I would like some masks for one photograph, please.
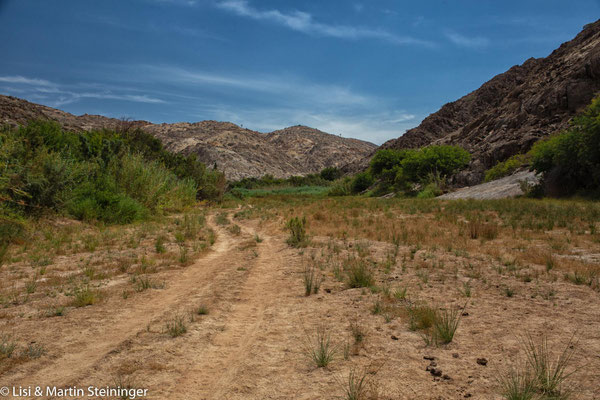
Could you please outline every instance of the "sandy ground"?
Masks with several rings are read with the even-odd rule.
[[[343,398],[350,370],[365,371],[375,399],[499,399],[497,377],[522,357],[520,338],[525,334],[547,334],[553,349],[560,352],[574,333],[579,340],[572,366],[578,369],[572,379],[575,399],[600,399],[600,293],[586,286],[577,286],[561,280],[526,282],[495,272],[485,259],[474,261],[478,279],[466,277],[474,269],[458,256],[440,252],[435,255],[447,265],[444,269],[430,269],[427,283],[418,277],[418,269],[403,270],[400,259],[385,278],[387,285],[408,287],[408,297],[446,306],[465,307],[454,342],[440,347],[427,347],[418,332],[409,331],[405,315],[387,319],[370,311],[382,294],[365,289],[349,289],[324,267],[319,294],[304,297],[302,274],[307,263],[328,258],[329,238],[314,238],[310,248],[296,250],[287,245],[281,221],[236,220],[243,230],[239,236],[208,220],[218,235],[213,247],[186,267],[157,273],[156,277],[165,282],[164,288],[146,290],[128,298],[113,294],[94,306],[70,309],[64,317],[6,317],[0,320],[0,330],[28,343],[42,343],[48,352],[40,358],[18,363],[0,374],[0,386],[102,387],[119,385],[148,389],[148,399],[308,399]],[[326,328],[338,349],[335,360],[326,368],[316,368],[307,358],[305,348],[319,327]],[[185,319],[187,333],[174,338],[165,333],[165,323],[178,315]],[[353,342],[349,327],[352,321],[364,328],[365,340],[344,356],[343,346]],[[369,250],[375,258],[387,252],[390,244],[369,242]],[[457,289],[467,280],[472,286],[472,296],[466,299]],[[446,377],[435,377],[426,369],[433,361]],[[209,310],[208,315],[196,315],[194,311],[201,304]],[[502,291],[508,284],[516,293],[508,298]],[[415,260],[430,257],[423,249],[415,254]],[[120,282],[106,289],[120,294]],[[409,254],[410,248],[400,247],[401,254]]]

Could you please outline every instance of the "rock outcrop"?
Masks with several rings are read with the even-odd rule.
[[[316,173],[325,167],[339,167],[364,158],[373,152],[377,145],[359,140],[343,138],[303,126],[296,126],[265,134],[247,129],[228,122],[206,121],[191,123],[155,124],[145,121],[124,121],[97,115],[86,115],[76,116],[66,112],[13,97],[0,95],[0,124],[20,125],[36,119],[47,119],[56,121],[69,130],[78,131],[100,129],[114,129],[126,125],[140,128],[161,140],[169,150],[185,154],[195,153],[201,161],[210,166],[215,164],[230,179],[235,180],[246,177],[257,177],[268,174],[278,177]]]
[[[571,118],[591,101],[600,91],[600,20],[584,26],[584,30],[572,40],[563,44],[546,58],[530,59],[521,65],[514,66],[506,72],[495,77],[473,92],[454,102],[445,105],[438,111],[430,115],[417,127],[408,131],[402,136],[384,143],[381,148],[416,148],[434,144],[449,144],[461,146],[472,153],[472,162],[468,169],[454,178],[457,186],[472,185],[481,182],[485,170],[517,153],[526,152],[538,140],[566,128]],[[359,167],[368,165],[364,161],[355,165]]]

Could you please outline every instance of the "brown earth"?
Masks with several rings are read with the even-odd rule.
[[[153,124],[146,121],[136,121],[124,122],[117,119],[88,114],[77,116],[55,109],[13,97],[0,95],[0,124],[6,123],[11,125],[24,124],[33,119],[50,119],[58,122],[67,129],[77,131],[85,130],[136,127],[142,129],[160,139],[170,151],[186,154],[196,154],[202,162],[211,166],[215,164],[231,180],[236,180],[246,177],[258,177],[269,174],[279,178],[320,172],[324,167],[338,167],[360,160],[373,151],[377,146],[371,143],[353,139],[344,138],[304,126],[296,126],[265,134],[247,129],[228,122],[206,121],[194,123]]]
[[[482,180],[485,170],[515,154],[527,152],[536,141],[566,128],[571,118],[591,101],[600,91],[600,20],[584,26],[584,30],[572,40],[563,44],[546,58],[531,58],[522,64],[514,66],[504,73],[496,76],[476,90],[456,101],[446,104],[438,111],[425,118],[419,126],[409,130],[402,136],[384,143],[381,148],[417,148],[434,144],[445,144],[458,145],[471,152],[473,160],[467,171],[457,176],[455,183],[459,186],[479,184]],[[346,167],[347,171],[356,171],[367,167],[370,156],[360,162]]]
[[[560,352],[575,332],[579,341],[572,366],[578,370],[571,380],[577,399],[596,399],[600,394],[597,372],[600,368],[600,338],[596,329],[600,322],[599,289],[569,282],[555,272],[543,273],[544,266],[511,258],[517,243],[509,228],[490,241],[471,240],[446,229],[449,225],[433,216],[396,213],[386,216],[370,208],[339,210],[327,217],[322,211],[333,206],[332,202],[266,211],[261,203],[225,211],[242,230],[238,233],[211,211],[207,227],[216,230],[216,241],[210,249],[194,253],[194,260],[181,265],[177,262],[176,245],[170,238],[182,223],[132,227],[129,233],[117,227],[91,234],[106,239],[95,249],[83,249],[77,242],[48,264],[36,291],[26,297],[24,287],[33,274],[33,257],[18,258],[35,250],[23,246],[11,249],[12,262],[1,268],[0,298],[6,299],[0,317],[0,335],[22,346],[42,345],[46,352],[39,358],[0,359],[0,386],[128,386],[148,389],[148,399],[315,399],[343,397],[350,370],[365,371],[373,399],[499,399],[497,377],[524,357],[520,341],[524,334],[547,334],[553,353]],[[442,307],[455,307],[463,314],[453,343],[437,347],[426,346],[419,332],[409,331],[404,306],[422,301]],[[103,299],[98,304],[77,308],[69,305],[64,287],[86,278],[79,266],[88,258],[105,277],[96,280]],[[336,278],[336,268],[347,256],[375,263],[378,290],[350,289]],[[582,250],[578,256],[567,247],[555,256],[556,269],[572,258],[589,259],[597,269],[600,250],[587,236],[555,228],[548,237],[570,236],[569,244]],[[281,215],[308,213],[313,242],[305,249],[294,249],[286,244]],[[317,368],[307,358],[306,349],[320,326],[328,330],[338,353],[328,368]],[[369,219],[369,229],[405,220],[414,231],[396,248],[386,240],[371,238],[364,224]],[[302,281],[305,267],[314,264],[322,280],[319,293],[306,298]],[[109,266],[110,260],[129,252],[137,253],[138,261],[122,273]],[[521,232],[531,246],[528,257],[544,246],[546,233]],[[131,277],[147,276],[162,285],[139,292],[132,290]],[[177,316],[182,316],[188,332],[173,338],[164,329]],[[154,239],[162,234],[168,237],[166,254],[155,254]],[[407,301],[386,297],[385,290],[407,288]],[[353,323],[364,331],[364,341],[355,344],[350,328]],[[426,369],[432,360],[443,373],[439,378]],[[455,248],[434,244],[446,236],[455,242]],[[421,237],[423,229],[430,233],[418,248],[409,243]],[[65,304],[64,316],[51,316],[48,311]],[[140,258],[150,265],[140,276]],[[202,304],[209,314],[199,316],[195,311]],[[362,222],[342,225],[339,218]],[[503,293],[507,287],[515,292],[509,297]],[[384,269],[395,250],[394,262]],[[128,237],[139,238],[137,248]],[[378,302],[384,311],[373,312]],[[465,296],[466,284],[473,292]],[[372,234],[386,234],[376,228]]]

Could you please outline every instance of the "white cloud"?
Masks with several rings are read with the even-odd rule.
[[[482,48],[486,47],[490,44],[490,40],[487,38],[478,36],[476,37],[468,37],[452,31],[445,32],[445,34],[448,39],[455,44],[459,46],[471,48]]]
[[[259,10],[250,6],[247,0],[226,0],[216,4],[218,7],[225,10],[240,16],[258,20],[269,21],[299,32],[312,35],[323,36],[345,39],[376,39],[386,41],[395,44],[412,44],[426,46],[434,45],[430,42],[406,36],[400,36],[383,30],[360,27],[340,25],[332,25],[318,22],[314,20],[312,15],[308,13],[300,11],[295,11],[286,13],[276,9],[268,10]]]
[[[3,86],[2,89],[9,93],[17,93],[21,96],[31,98],[44,99],[48,105],[56,107],[76,102],[82,99],[90,98],[97,99],[107,99],[143,103],[164,103],[163,100],[144,94],[137,94],[127,93],[125,87],[118,91],[113,90],[103,89],[101,84],[97,84],[98,91],[85,91],[77,90],[90,84],[74,85],[62,85],[42,79],[19,76],[0,76],[0,83],[9,83],[14,86]]]
[[[144,71],[149,74],[142,79],[149,81],[171,82],[184,85],[210,86],[223,89],[233,89],[259,93],[263,95],[270,95],[274,98],[302,100],[306,102],[324,105],[351,106],[372,104],[373,100],[367,96],[354,92],[349,88],[343,86],[315,84],[294,76],[282,76],[272,75],[264,76],[226,75],[197,70],[192,71],[176,67],[139,66],[135,68],[138,75]]]
[[[39,86],[52,86],[53,84],[47,80],[27,78],[22,76],[0,76],[0,82],[4,82],[14,84],[36,85]]]

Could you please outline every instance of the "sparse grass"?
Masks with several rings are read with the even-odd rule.
[[[398,287],[400,288],[396,288],[393,293],[393,297],[397,300],[405,300],[407,296],[407,287]]]
[[[354,368],[352,368],[349,373],[346,385],[344,387],[344,399],[349,400],[365,400],[371,398],[371,392],[369,383],[369,375],[366,369],[361,371]]]
[[[219,225],[224,226],[229,224],[230,222],[228,218],[228,216],[226,212],[222,212],[218,214],[217,213],[215,220],[215,222]]]
[[[427,330],[431,329],[435,321],[436,317],[436,310],[428,305],[409,305],[407,309],[409,316],[409,329],[412,331],[423,330]]]
[[[375,281],[373,273],[370,268],[366,261],[361,259],[350,259],[346,261],[345,266],[347,278],[347,284],[349,288],[356,288],[369,287],[373,286]]]
[[[287,242],[290,246],[298,248],[306,247],[308,243],[308,236],[306,232],[306,218],[292,217],[286,224],[286,228],[289,232],[289,236]]]
[[[518,369],[512,368],[505,374],[500,376],[498,380],[500,388],[500,394],[507,400],[532,400],[537,396],[535,391],[533,375],[526,369]]]
[[[76,287],[73,291],[73,299],[72,304],[76,307],[83,307],[95,304],[99,301],[100,298],[98,290],[93,289],[88,285],[87,285],[83,287]]]
[[[232,234],[237,236],[241,234],[241,230],[240,226],[236,224],[232,224],[228,229],[228,231]]]
[[[164,235],[160,235],[156,238],[155,245],[155,252],[161,254],[166,252],[165,241],[166,243],[166,238]]]
[[[46,352],[45,348],[42,345],[33,343],[34,344],[29,344],[27,347],[22,350],[21,356],[24,357],[31,359],[35,359],[39,358],[45,354]]]
[[[355,344],[362,344],[364,341],[366,337],[366,330],[364,326],[357,320],[354,320],[350,322],[350,328],[349,326]]]
[[[455,307],[449,310],[445,309],[440,310],[425,304],[419,305],[408,306],[407,309],[409,316],[409,329],[413,331],[421,331],[423,340],[429,345],[437,346],[447,344],[452,342],[460,321],[461,315],[461,309]]]
[[[154,281],[149,277],[145,276],[141,276],[137,277],[133,276],[132,280],[134,284],[134,288],[137,292],[141,292],[150,289],[161,289],[165,287],[165,283],[159,283]]]
[[[307,336],[304,352],[307,357],[317,368],[326,368],[335,358],[338,352],[338,347],[334,345],[331,339],[331,335],[325,327],[320,326],[313,337]]]
[[[571,338],[561,353],[555,358],[548,344],[547,336],[543,336],[539,341],[534,340],[533,336],[529,335],[524,340],[524,347],[528,365],[534,378],[534,383],[536,391],[545,399],[558,399],[565,400],[571,397],[570,390],[567,386],[568,379],[577,371],[571,367],[572,360],[575,353],[577,343]]]
[[[4,335],[0,336],[0,361],[4,358],[10,358],[12,357],[17,346],[16,342],[15,342],[7,335]]]
[[[185,322],[185,318],[180,315],[175,315],[165,323],[165,330],[167,334],[173,338],[179,337],[187,332],[187,326]]]
[[[305,290],[305,296],[309,296],[312,294],[317,294],[320,288],[321,280],[320,274],[314,264],[309,265],[305,266],[303,274],[303,282]]]
[[[204,305],[198,305],[200,306],[196,307],[194,311],[196,315],[208,315],[209,313],[209,312],[208,308]]]

